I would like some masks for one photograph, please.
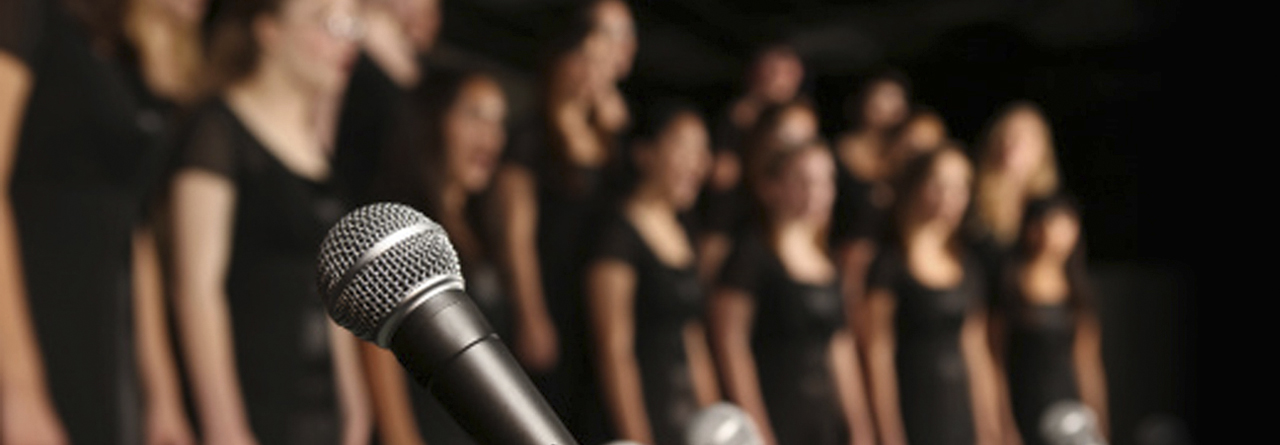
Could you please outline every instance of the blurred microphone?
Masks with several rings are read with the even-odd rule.
[[[1087,406],[1077,400],[1065,399],[1050,405],[1041,416],[1040,431],[1043,439],[1050,445],[1103,445],[1107,444],[1098,431],[1098,423],[1096,414]]]
[[[410,373],[434,394],[453,417],[482,445],[578,445],[464,291],[464,283],[456,253],[442,227],[408,206],[378,202],[349,212],[331,228],[322,243],[319,256],[319,289],[330,318],[362,339],[391,350]]]
[[[686,431],[686,437],[687,445],[763,445],[763,441],[755,424],[748,414],[733,404],[721,402],[712,405],[698,412],[690,421]]]

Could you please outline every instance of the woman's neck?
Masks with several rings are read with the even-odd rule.
[[[773,230],[773,237],[777,247],[781,250],[785,249],[789,246],[816,246],[815,241],[818,240],[818,234],[819,226],[802,221],[797,220],[779,223]]]
[[[952,238],[952,232],[941,224],[936,222],[925,222],[910,227],[905,232],[904,247],[908,252],[929,253],[945,252],[948,248]]]
[[[635,215],[647,218],[655,218],[657,217],[674,219],[677,212],[673,204],[662,195],[662,193],[655,188],[647,185],[640,185],[628,200],[626,204],[629,212]]]
[[[462,185],[450,180],[442,188],[440,192],[440,210],[445,218],[460,219],[465,214],[468,198],[468,193]]]
[[[127,8],[125,19],[125,35],[138,51],[140,69],[149,89],[159,96],[181,102],[190,101],[196,93],[195,76],[201,58],[196,28],[179,22],[169,14],[143,1],[132,1]]]
[[[315,130],[317,120],[315,115],[319,98],[318,93],[302,87],[285,75],[283,70],[264,63],[253,75],[229,87],[226,94],[229,101],[236,103],[238,107],[252,108],[259,116],[273,116],[279,122],[307,131]]]

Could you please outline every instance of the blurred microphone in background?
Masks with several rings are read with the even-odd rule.
[[[1107,443],[1098,430],[1098,419],[1096,413],[1086,405],[1076,400],[1070,399],[1065,399],[1051,405],[1044,412],[1041,418],[1040,433],[1045,442],[1051,445],[1106,445]]]
[[[709,406],[698,412],[690,422],[686,435],[687,445],[760,445],[764,444],[756,425],[746,413],[735,405],[729,403],[721,402]]]

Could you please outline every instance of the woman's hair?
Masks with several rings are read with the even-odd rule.
[[[740,149],[740,155],[742,159],[744,184],[750,187],[751,183],[759,180],[760,171],[770,161],[769,154],[774,147],[770,145],[778,143],[771,138],[778,130],[790,112],[797,109],[804,109],[816,117],[816,112],[809,100],[799,98],[786,103],[767,106],[760,114],[756,121],[747,134]]]
[[[1058,191],[1059,185],[1059,174],[1051,129],[1045,115],[1037,105],[1028,101],[1016,101],[1006,106],[994,116],[980,140],[977,166],[975,195],[973,203],[976,229],[988,231],[998,242],[1005,243],[1011,242],[1016,235],[1013,228],[998,229],[995,214],[1000,196],[998,190],[1006,186],[1001,183],[1000,150],[1004,136],[1011,122],[1020,115],[1029,115],[1036,119],[1042,127],[1044,138],[1041,145],[1044,149],[1041,163],[1027,185],[1027,196],[1032,199],[1045,198]]]
[[[253,23],[261,15],[279,13],[284,3],[290,0],[220,0],[211,2],[205,22],[209,27],[207,48],[208,64],[212,69],[203,83],[208,90],[216,90],[243,79],[252,73],[258,66],[261,54],[261,47],[254,34]]]
[[[878,85],[884,82],[891,82],[901,86],[907,99],[911,97],[911,82],[904,72],[895,68],[885,67],[877,70],[863,81],[855,92],[846,100],[844,108],[846,117],[854,130],[861,128],[865,119],[864,112],[865,105]]]
[[[675,98],[659,98],[645,101],[638,105],[638,109],[628,135],[628,143],[624,145],[630,151],[638,150],[641,145],[654,142],[679,118],[688,115],[703,119],[702,114],[696,105],[686,100]],[[625,178],[623,183],[627,185],[627,190],[632,190],[644,180],[643,174],[635,163],[634,153],[629,152],[627,156],[623,157],[624,172]]]
[[[462,90],[471,82],[490,78],[485,74],[478,72],[464,72],[448,70],[432,71],[430,81],[421,83],[413,90],[410,101],[397,115],[397,120],[382,157],[380,173],[372,188],[375,199],[404,202],[419,208],[431,215],[439,215],[440,196],[447,180],[446,143],[444,139],[446,117],[457,100]]]
[[[1065,264],[1065,271],[1070,289],[1067,302],[1076,312],[1093,310],[1092,291],[1087,278],[1086,260],[1083,227],[1080,215],[1080,207],[1075,199],[1065,194],[1056,194],[1043,199],[1036,200],[1029,204],[1023,218],[1014,256],[1017,264],[1024,264],[1037,254],[1039,249],[1043,249],[1045,224],[1054,214],[1064,213],[1076,221],[1079,231],[1075,244]],[[1033,242],[1033,238],[1038,238],[1038,245]]]
[[[60,0],[67,13],[84,27],[94,46],[99,49],[116,50],[124,43],[125,36],[124,23],[128,0]]]
[[[940,149],[923,154],[910,160],[904,167],[894,182],[893,189],[895,197],[891,206],[889,217],[890,224],[887,229],[886,238],[887,242],[900,248],[904,248],[906,243],[905,236],[906,214],[920,197],[921,191],[929,180],[936,174],[937,166],[942,158],[947,155],[955,155],[959,156],[971,165],[963,150],[955,145],[949,144]],[[960,248],[961,230],[957,230],[952,235],[948,244],[953,248]]]

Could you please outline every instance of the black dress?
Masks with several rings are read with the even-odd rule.
[[[780,445],[848,444],[850,434],[829,364],[829,349],[832,336],[847,324],[839,282],[818,285],[800,282],[792,278],[760,233],[752,233],[742,239],[727,261],[719,285],[748,293],[754,299],[755,311],[751,339],[761,390],[772,428]]]
[[[888,215],[891,196],[887,185],[860,178],[841,163],[837,171],[837,197],[833,209],[833,221],[831,234],[833,245],[859,240],[869,240],[877,243],[881,240]]]
[[[655,445],[683,444],[686,425],[699,408],[683,335],[685,326],[700,319],[703,312],[704,299],[694,264],[674,268],[660,260],[629,221],[623,215],[615,215],[605,226],[596,247],[596,260],[609,259],[625,262],[635,270],[636,286],[634,297],[635,335],[634,350],[639,368],[646,409]]]
[[[938,289],[925,286],[912,276],[899,249],[891,247],[880,254],[872,266],[868,285],[870,289],[886,289],[892,292],[896,301],[894,324],[896,342],[895,361],[902,418],[908,442],[914,444],[962,445],[974,442],[974,427],[967,365],[961,347],[961,329],[967,315],[972,311],[982,309],[985,288],[980,266],[976,260],[966,257],[963,261],[964,277],[960,284],[948,289]]]
[[[167,152],[163,145],[173,107],[153,96],[143,82],[132,49],[124,45],[105,51],[95,49],[81,24],[69,16],[56,1],[0,0],[0,50],[21,60],[33,75],[33,85],[21,119],[10,189],[29,307],[55,408],[73,443],[126,444],[141,443],[140,393],[134,339],[131,269],[131,240],[134,229],[143,223],[145,207],[161,178]]]
[[[1047,408],[1054,403],[1066,399],[1079,400],[1073,353],[1077,323],[1076,309],[1066,301],[1050,304],[1035,304],[1027,301],[1015,280],[1009,279],[1001,298],[1001,313],[1006,323],[1006,369],[1011,402],[1016,423],[1025,444],[1032,445],[1044,444],[1039,428],[1040,419]]]
[[[241,389],[253,432],[260,443],[287,444],[311,444],[336,443],[340,435],[337,400],[328,334],[329,323],[316,290],[316,257],[319,245],[329,228],[343,214],[345,204],[330,181],[316,182],[293,173],[262,145],[222,101],[216,101],[197,111],[184,138],[178,168],[202,170],[223,177],[234,184],[236,195],[233,222],[233,237],[225,287]]]
[[[546,304],[558,333],[560,360],[555,370],[547,375],[534,375],[534,381],[579,440],[590,441],[586,436],[604,435],[600,427],[604,421],[593,378],[589,346],[586,335],[582,272],[608,205],[620,195],[622,171],[615,155],[603,167],[576,167],[562,158],[556,146],[559,142],[544,120],[538,119],[518,133],[508,153],[510,162],[528,169],[535,177],[538,214],[536,235],[540,270]],[[579,421],[578,416],[589,420]]]

